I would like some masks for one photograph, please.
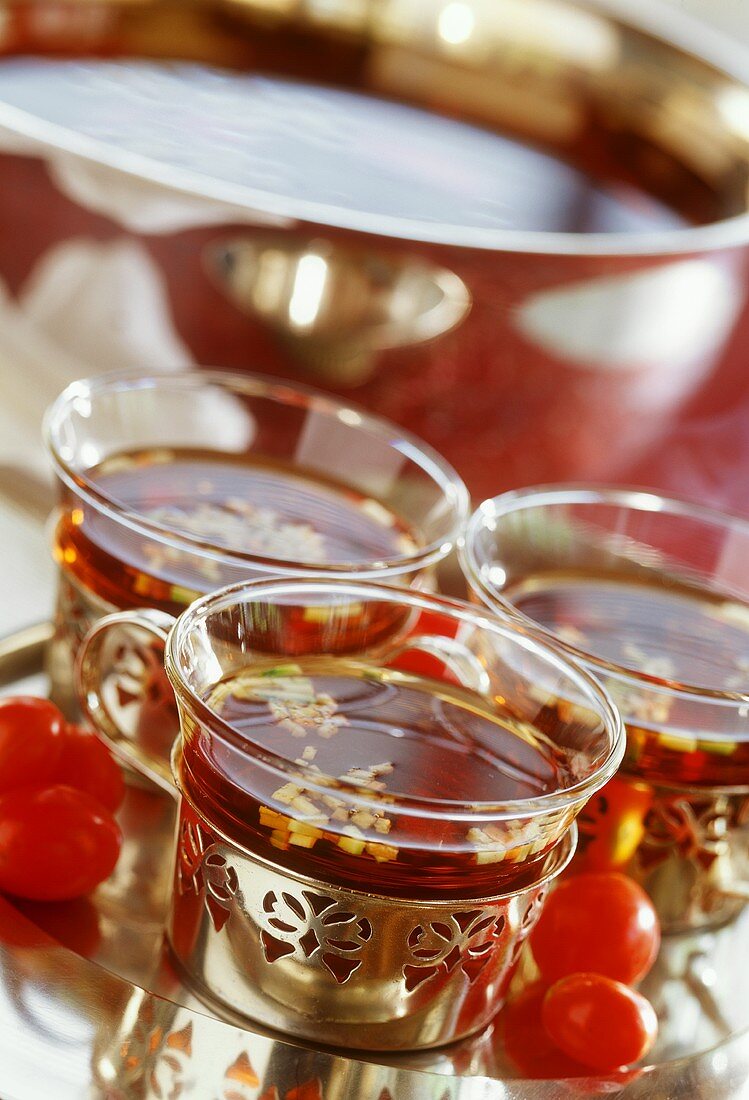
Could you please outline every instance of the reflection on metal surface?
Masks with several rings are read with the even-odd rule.
[[[469,41],[476,28],[476,17],[473,8],[462,0],[452,0],[442,8],[438,18],[438,34],[448,45],[461,45]]]
[[[0,686],[20,680],[40,671],[40,660],[53,636],[53,627],[51,623],[40,623],[0,640]]]
[[[260,237],[231,240],[208,248],[207,259],[209,270],[221,289],[240,310],[257,316],[275,331],[307,372],[339,385],[355,385],[366,380],[375,369],[375,352],[423,342],[448,332],[460,324],[470,309],[470,296],[464,282],[452,272],[415,261],[411,263],[341,246],[319,239],[300,240],[290,237]]]
[[[711,927],[724,923],[741,911],[749,898],[749,788],[729,790],[652,785],[653,803],[645,819],[645,831],[629,871],[650,894],[664,927],[671,931]]]
[[[702,259],[685,259],[632,274],[582,281],[531,294],[517,310],[517,326],[526,338],[573,366],[606,372],[648,370],[647,386],[655,404],[675,387],[681,399],[700,383],[712,365],[710,355],[718,352],[730,332],[744,299],[739,274],[724,263]],[[566,323],[572,315],[577,319],[574,327]]]
[[[73,684],[73,668],[75,656],[85,635],[97,619],[116,610],[112,605],[98,598],[95,594],[78,583],[62,569],[58,569],[57,599],[53,617],[54,633],[46,653],[46,669],[50,682],[50,697],[70,721],[80,718],[80,708]]]
[[[24,912],[0,897],[0,1085],[5,1100],[82,1100],[163,1100],[167,1097],[232,1100],[490,1100],[579,1100],[596,1094],[635,1100],[745,1100],[749,1068],[749,1030],[745,985],[749,920],[744,919],[710,934],[670,936],[643,988],[658,1010],[662,1028],[657,1051],[659,1063],[619,1080],[515,1081],[490,1028],[476,1039],[439,1051],[392,1056],[386,1065],[295,1045],[262,1028],[250,1030],[212,1018],[185,989],[161,949],[169,886],[173,803],[154,791],[129,789],[122,819],[126,840],[122,862],[112,879],[65,916],[59,906],[24,904]],[[41,667],[48,626],[5,639],[0,648],[0,686],[7,691],[18,677]]]
[[[628,12],[632,5],[581,0],[361,0],[292,0],[223,0],[224,11],[238,15],[234,44],[245,54],[245,69],[254,67],[259,42],[268,47],[263,70],[311,80],[331,78],[330,58],[339,60],[335,83],[378,96],[397,97],[456,118],[546,141],[604,178],[627,176],[700,222],[746,214],[748,205],[749,145],[740,101],[748,94],[745,84],[694,54],[703,43],[693,27],[674,13],[669,17],[688,48],[662,41],[617,17],[617,6]],[[108,165],[167,186],[262,212],[400,237],[482,247],[581,254],[662,253],[707,243],[746,241],[748,225],[652,233],[640,241],[564,240],[568,233],[508,232],[491,225],[462,225],[462,211],[431,225],[416,214],[347,218],[346,204],[286,195],[271,171],[264,181],[223,171],[228,154],[242,155],[245,128],[258,122],[238,104],[233,120],[211,129],[201,107],[194,118],[195,143],[170,141],[157,117],[152,141],[118,141],[119,128],[131,126],[132,111],[110,113],[109,119],[65,120],[56,108],[25,97],[21,103],[3,76],[4,99],[21,110],[0,111],[0,121],[10,143],[26,131],[55,148],[98,161],[100,185]],[[221,33],[228,24],[206,18],[200,25],[187,21],[180,40],[163,35],[145,54],[215,57],[213,43],[227,44]],[[111,3],[122,41],[121,55],[139,54],[128,41],[150,17],[150,31],[162,30],[153,12],[184,18],[184,5],[145,0],[137,5]],[[739,69],[747,60],[724,44],[726,66]],[[191,159],[191,146],[211,143],[212,155]],[[219,4],[206,1],[189,9],[209,15]],[[235,94],[226,87],[214,100]],[[399,149],[407,150],[408,128]],[[225,63],[237,60],[227,49]],[[341,153],[335,141],[328,152]]]

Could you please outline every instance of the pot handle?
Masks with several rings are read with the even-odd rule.
[[[81,707],[96,730],[120,759],[173,796],[177,791],[170,764],[173,743],[179,734],[179,720],[175,698],[164,669],[164,653],[168,634],[175,620],[165,613],[149,608],[106,615],[93,626],[83,640],[76,660],[75,673],[76,690]]]

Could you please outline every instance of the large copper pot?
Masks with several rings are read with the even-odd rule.
[[[122,0],[109,3],[5,3],[1,25],[0,102],[13,54],[175,57],[323,82],[408,103],[523,138],[622,187],[633,181],[690,222],[643,234],[563,232],[470,225],[457,208],[453,221],[356,209],[229,181],[209,162],[198,173],[175,169],[158,156],[133,156],[115,140],[99,141],[0,103],[0,269],[17,350],[15,384],[45,395],[68,376],[114,365],[178,366],[191,361],[292,376],[346,395],[419,432],[457,465],[478,497],[531,482],[578,478],[638,481],[749,509],[749,492],[736,472],[749,464],[749,379],[744,368],[749,220],[749,62],[737,46],[650,2],[574,0]],[[317,299],[292,305],[301,274],[318,282]],[[447,156],[431,166],[436,178],[456,168]],[[48,355],[59,370],[31,368]]]

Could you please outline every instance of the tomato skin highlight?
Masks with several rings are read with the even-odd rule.
[[[0,798],[0,890],[15,896],[36,900],[66,900],[86,894],[111,874],[120,852],[122,835],[112,815],[86,792],[62,785],[43,787],[27,787],[5,793]]]
[[[638,993],[622,983],[597,974],[578,973],[565,977],[553,985],[545,995],[542,1010],[543,1027],[548,1036],[564,1054],[596,1070],[612,1071],[636,1063],[651,1049],[657,1035],[658,1026],[656,1014],[650,1003]]]
[[[125,795],[125,784],[122,770],[107,747],[94,732],[68,723],[65,730],[61,755],[54,773],[54,779],[56,783],[72,787],[86,792],[96,799],[108,810],[113,813],[121,806]]]
[[[549,983],[578,972],[593,972],[630,985],[638,981],[652,968],[660,945],[660,930],[657,916],[649,897],[635,881],[619,872],[579,874],[560,884],[550,895],[530,936],[530,943],[534,958],[544,979]]]
[[[0,794],[22,786],[41,784],[52,779],[62,751],[65,721],[60,711],[49,700],[28,696],[17,696],[0,699]]]

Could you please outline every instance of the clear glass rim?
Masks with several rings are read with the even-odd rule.
[[[305,599],[339,595],[354,600],[375,600],[400,604],[405,608],[439,613],[503,637],[543,660],[573,682],[600,719],[609,742],[606,755],[591,775],[568,787],[528,799],[509,800],[502,802],[462,802],[454,800],[395,795],[389,804],[393,812],[418,817],[456,819],[479,823],[490,820],[528,818],[553,812],[586,800],[615,774],[626,748],[621,716],[602,685],[581,663],[542,641],[517,623],[505,622],[485,610],[460,600],[425,595],[417,591],[368,582],[337,579],[280,578],[237,582],[197,599],[176,621],[169,634],[165,649],[165,667],[175,694],[191,714],[236,747],[246,749],[246,741],[203,700],[181,674],[181,655],[187,640],[212,614],[255,599],[267,601],[276,596],[297,596],[301,604]],[[281,775],[299,778],[300,767],[286,758],[253,745],[252,757]],[[362,804],[380,805],[377,796],[367,797],[360,787],[340,788]],[[330,789],[305,778],[305,788],[329,795]]]
[[[463,540],[458,548],[461,567],[468,584],[486,607],[510,618],[587,667],[591,667],[596,675],[605,674],[623,682],[652,692],[698,702],[738,708],[749,703],[749,693],[734,692],[668,680],[618,664],[576,647],[523,613],[483,578],[476,546],[478,538],[488,525],[516,512],[563,504],[602,505],[615,506],[633,511],[678,516],[718,528],[740,530],[749,540],[749,519],[676,496],[641,487],[571,484],[545,484],[507,492],[483,501],[470,517]]]
[[[72,382],[49,407],[43,420],[43,438],[57,474],[70,489],[111,520],[150,539],[184,550],[188,553],[269,574],[316,575],[334,577],[363,576],[377,578],[419,571],[445,558],[460,541],[470,509],[469,491],[453,466],[426,443],[390,421],[374,415],[353,403],[341,402],[313,388],[264,375],[216,370],[192,370],[165,374],[143,374],[131,371],[109,373]],[[315,410],[374,437],[394,449],[425,472],[438,487],[447,504],[452,520],[444,536],[418,548],[416,553],[399,555],[375,563],[338,561],[327,566],[234,551],[153,522],[121,506],[84,473],[77,471],[61,452],[60,433],[78,401],[129,390],[195,389],[211,387],[243,397],[257,397],[282,405]]]

